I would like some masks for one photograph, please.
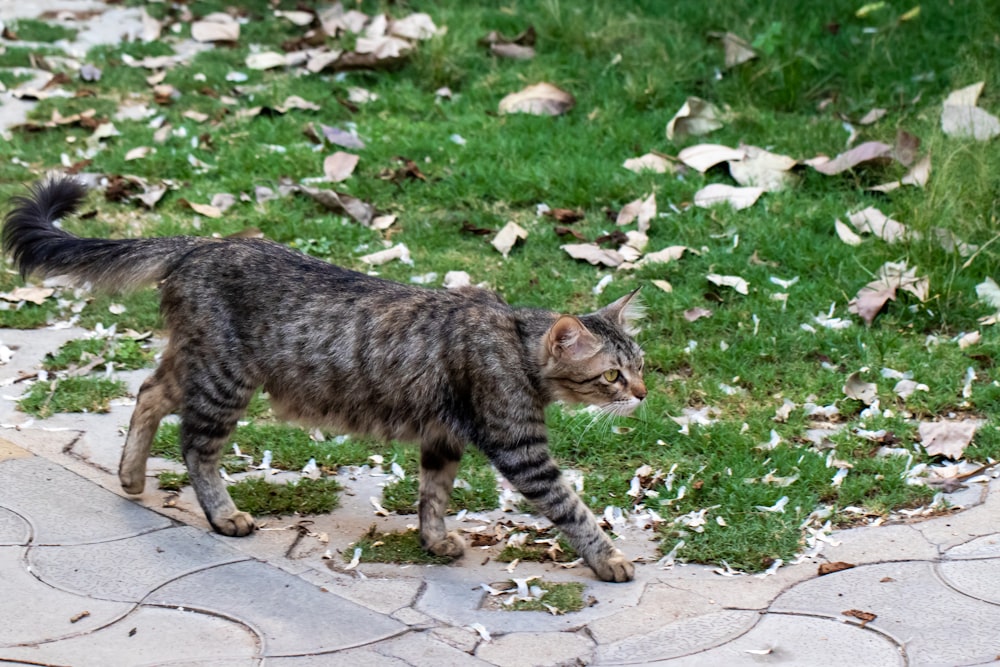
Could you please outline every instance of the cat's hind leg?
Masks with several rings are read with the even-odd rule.
[[[238,510],[232,500],[220,475],[220,461],[222,452],[257,387],[238,380],[220,369],[200,369],[186,378],[186,388],[181,416],[180,438],[183,455],[195,493],[209,522],[216,531],[226,536],[243,536],[252,532],[256,526],[250,513]]]
[[[168,345],[163,354],[160,365],[152,375],[144,381],[140,389],[132,416],[119,467],[119,479],[124,492],[132,494],[141,494],[144,488],[147,461],[155,434],[161,420],[178,408],[181,398],[181,392],[176,373],[175,358],[172,347]]]
[[[419,487],[419,527],[421,543],[427,550],[436,555],[450,557],[460,557],[464,551],[464,542],[457,532],[447,533],[444,520],[462,453],[462,447],[446,440],[429,439],[422,442]]]

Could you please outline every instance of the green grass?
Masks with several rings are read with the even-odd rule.
[[[565,582],[561,583],[539,580],[530,583],[541,588],[544,592],[538,599],[526,600],[518,600],[510,605],[501,605],[500,608],[510,611],[540,611],[560,614],[570,612],[581,611],[586,605],[583,598],[584,584],[577,582]]]
[[[166,491],[178,491],[190,484],[189,473],[176,473],[168,471],[159,473],[158,478],[159,489]]]
[[[81,412],[104,413],[109,411],[111,399],[127,396],[127,390],[125,382],[92,377],[69,377],[56,380],[35,383],[24,397],[20,398],[19,405],[23,411],[41,418],[46,418],[57,412]]]
[[[257,477],[249,477],[228,486],[229,493],[237,507],[256,516],[265,515],[318,514],[327,513],[338,506],[340,486],[333,478],[309,479],[305,478],[287,484],[270,482],[265,479]]]
[[[441,556],[437,556],[423,549],[420,543],[419,535],[416,530],[409,530],[398,532],[381,533],[373,525],[361,538],[353,544],[353,548],[345,550],[344,557],[346,561],[352,560],[355,548],[362,549],[360,562],[371,562],[411,564],[446,564],[452,562],[452,558]]]
[[[513,562],[514,560],[536,562],[552,561],[557,562],[571,562],[577,558],[576,552],[556,531],[550,530],[542,532],[528,527],[523,531],[529,534],[523,545],[515,547],[507,543],[495,559],[501,562]],[[557,545],[559,549],[553,549],[549,543],[540,544],[535,541],[539,539],[550,539],[554,537],[558,538]]]
[[[225,235],[256,226],[269,237],[348,267],[368,270],[357,257],[388,239],[408,245],[416,265],[384,264],[378,274],[407,283],[413,275],[464,269],[514,303],[572,312],[590,311],[640,285],[649,313],[639,340],[646,352],[647,405],[631,418],[609,422],[554,406],[548,413],[552,450],[561,463],[584,474],[583,499],[595,510],[644,504],[667,520],[659,529],[665,550],[684,538],[678,558],[758,569],[802,549],[801,521],[819,506],[830,506],[837,526],[857,521],[848,505],[881,515],[930,502],[929,489],[904,484],[905,458],[874,456],[878,446],[851,434],[854,428],[890,430],[918,464],[930,460],[915,447],[916,421],[955,415],[987,418],[965,455],[971,461],[1000,458],[1000,383],[998,329],[977,322],[992,310],[976,298],[975,286],[987,277],[1000,278],[1000,243],[992,243],[1000,216],[1000,154],[991,143],[945,137],[940,127],[940,104],[949,91],[983,79],[982,108],[1000,113],[1000,17],[989,0],[922,4],[918,17],[901,20],[911,5],[889,3],[865,17],[855,16],[859,2],[783,3],[744,0],[728,3],[614,3],[532,0],[504,5],[453,1],[361,4],[366,11],[426,11],[448,31],[419,47],[405,65],[392,71],[294,76],[283,68],[255,72],[244,65],[252,44],[275,50],[302,32],[273,17],[273,3],[254,0],[239,4],[247,19],[238,45],[211,49],[168,71],[165,81],[182,93],[172,104],[155,104],[141,69],[124,66],[124,56],[169,55],[168,42],[124,43],[92,49],[85,60],[104,71],[100,82],[72,81],[62,87],[95,95],[43,100],[31,114],[36,122],[93,108],[99,118],[111,118],[122,101],[135,95],[187,136],[170,136],[143,160],[125,161],[130,148],[155,145],[147,121],[114,121],[122,135],[106,140],[87,171],[176,182],[154,211],[91,194],[82,210],[95,216],[65,220],[66,229],[85,236]],[[899,129],[918,135],[933,164],[929,184],[881,195],[864,188],[905,174],[902,165],[868,166],[830,177],[800,167],[796,184],[742,211],[687,207],[705,184],[732,182],[724,167],[677,175],[635,174],[620,167],[624,160],[652,150],[671,155],[694,143],[752,144],[801,159],[845,150],[844,119],[855,120],[874,107],[888,109],[883,120],[857,129],[856,141],[894,141]],[[320,176],[329,145],[318,151],[302,132],[307,124],[354,125],[366,144],[354,175],[336,187],[399,217],[393,228],[381,233],[348,223],[301,194],[262,203],[239,201],[219,219],[200,219],[179,200],[207,203],[215,193],[252,194],[255,188]],[[662,213],[651,222],[649,250],[680,244],[699,250],[669,264],[611,273],[568,258],[550,220],[535,216],[538,203],[584,211],[574,228],[590,240],[615,228],[607,214],[652,191]],[[304,432],[277,427],[260,401],[234,440],[258,462],[265,447],[288,469],[299,469],[311,455],[324,467],[363,462],[376,451],[404,466],[408,479],[386,488],[384,505],[401,513],[416,506],[416,451],[354,438],[340,445],[310,442]],[[21,159],[0,164],[0,199],[13,194],[75,152],[92,132],[85,127],[64,126],[35,132],[13,131],[8,151]],[[889,303],[869,328],[847,312],[847,303],[885,261],[905,261],[929,278],[931,298],[924,305],[905,295]],[[154,289],[130,296],[97,296],[80,311],[80,324],[151,330],[161,326]],[[835,237],[833,220],[872,205],[924,235],[921,239],[890,245],[872,237],[852,248]],[[495,114],[502,96],[543,80],[573,92],[577,107],[559,118]],[[666,140],[664,127],[688,96],[699,96],[727,110],[725,126],[707,137]],[[801,406],[838,404],[840,433],[829,437],[836,457],[853,465],[842,484],[833,487],[827,454],[803,437],[812,424]],[[513,35],[530,25],[539,33],[535,60],[511,61],[489,56],[475,40],[493,29]],[[456,490],[452,509],[487,509],[496,503],[489,465],[473,456],[459,473],[473,491]],[[43,304],[0,309],[0,326],[31,328],[70,318],[64,289]],[[530,236],[503,261],[484,236],[462,233],[464,223],[497,230],[510,219],[522,224]],[[843,396],[845,378],[862,367],[889,415],[861,418],[862,405]],[[729,29],[755,45],[760,58],[724,71],[721,45],[708,34]],[[236,109],[277,104],[293,93],[318,104],[321,109],[240,119]],[[879,372],[885,367],[908,373],[930,388],[902,402]],[[932,238],[936,226],[982,248],[971,260],[943,249]],[[664,473],[637,500],[627,494],[635,470],[646,464]],[[13,83],[3,67],[28,66],[32,50],[10,44],[0,58],[0,82]],[[717,421],[681,432],[671,417],[710,406]],[[742,276],[751,284],[747,296],[708,283],[707,273]],[[427,180],[390,178],[400,156],[414,160]],[[365,87],[380,98],[354,109],[342,103],[350,86]],[[852,327],[826,330],[812,319],[832,306]],[[700,533],[678,519],[708,507],[707,522]],[[961,350],[952,338],[977,329],[980,343]],[[195,16],[226,8],[214,0],[191,4]],[[711,309],[714,316],[690,322],[682,314],[693,306]],[[785,398],[797,404],[785,423],[772,419]],[[0,292],[22,284],[15,275],[0,271]],[[797,480],[784,488],[761,481],[769,474]],[[178,7],[153,5],[156,16],[177,18]],[[783,496],[789,497],[784,513],[761,512]],[[191,108],[211,115],[200,124],[182,116]],[[216,166],[196,174],[188,154]],[[609,273],[614,280],[599,297],[591,289]],[[234,70],[249,77],[238,89],[225,77]],[[438,101],[433,91],[447,84],[456,96]],[[962,394],[968,367],[977,374],[967,397]],[[773,428],[783,443],[764,452]],[[672,283],[669,295],[650,284],[653,279]],[[785,290],[770,277],[800,280]],[[108,312],[112,302],[127,306],[120,316]],[[788,292],[787,306],[771,298],[776,292]]]
[[[99,356],[119,370],[133,370],[149,366],[152,361],[153,353],[139,342],[128,338],[97,338],[68,341],[55,353],[48,353],[42,363],[44,369],[50,371],[64,370],[74,366],[82,368]]]
[[[53,42],[64,39],[71,40],[75,38],[78,31],[41,20],[27,19],[18,19],[8,27],[17,35],[20,40],[32,42]]]
[[[456,512],[464,509],[475,512],[492,510],[498,506],[499,500],[495,471],[483,455],[475,451],[469,451],[463,458],[456,478],[460,484],[452,490],[449,511]],[[403,514],[416,513],[419,498],[418,487],[419,478],[416,462],[416,449],[412,448],[407,453],[402,464],[407,475],[404,479],[386,486],[383,491],[383,506],[388,510]]]

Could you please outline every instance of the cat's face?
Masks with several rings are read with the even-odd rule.
[[[556,399],[568,402],[594,405],[611,414],[629,415],[643,402],[647,392],[642,376],[643,364],[643,353],[630,335],[640,314],[632,293],[596,313],[579,317],[561,316],[544,337],[541,353],[542,373]]]

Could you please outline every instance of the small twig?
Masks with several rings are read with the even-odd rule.
[[[1000,238],[1000,232],[980,247],[965,261],[961,267],[961,270],[968,268],[981,252],[994,242]]]

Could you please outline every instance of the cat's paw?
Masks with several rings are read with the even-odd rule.
[[[217,532],[223,535],[234,537],[240,537],[248,535],[255,530],[256,526],[253,516],[248,513],[240,511],[236,511],[225,517],[218,517],[214,518],[210,521]]]
[[[596,575],[602,580],[610,582],[625,582],[633,580],[635,571],[634,565],[621,551],[616,549],[610,557],[591,566]]]
[[[427,546],[427,550],[436,555],[453,558],[458,558],[464,553],[465,543],[457,532],[452,532],[447,534],[444,538],[434,543]]]
[[[136,475],[122,471],[119,474],[120,485],[125,493],[133,495],[138,495],[143,492],[145,485],[145,473]]]

